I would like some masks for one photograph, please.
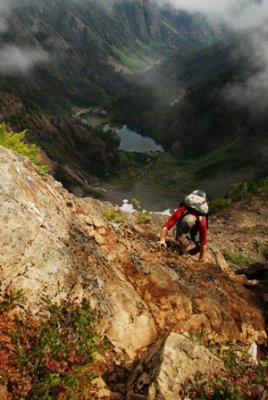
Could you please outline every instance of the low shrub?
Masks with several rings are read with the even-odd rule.
[[[230,262],[238,266],[242,267],[247,266],[256,262],[258,261],[253,257],[249,255],[236,254],[226,249],[223,252],[223,253],[225,260]]]
[[[92,328],[92,317],[89,305],[85,299],[80,305],[73,302],[63,302],[59,305],[51,303],[48,299],[43,299],[47,302],[47,307],[50,317],[39,324],[33,321],[16,322],[16,326],[9,328],[11,355],[8,366],[1,369],[2,383],[8,387],[10,399],[15,400],[19,399],[30,400],[65,400],[74,398],[81,400],[88,398],[86,392],[90,382],[95,376],[92,364],[98,351],[103,345],[103,340]],[[10,304],[17,305],[19,293],[9,299],[2,300],[1,319],[5,318],[3,313],[11,308],[4,306]],[[7,329],[4,334],[7,335]]]
[[[268,361],[263,354],[264,360],[259,360],[257,364],[250,356],[247,349],[232,342],[222,350],[218,349],[218,355],[224,362],[226,369],[219,374],[202,375],[197,373],[193,381],[186,384],[184,390],[184,396],[193,400],[206,400],[210,399],[215,400],[266,400],[268,397]]]
[[[268,258],[268,244],[260,240],[255,240],[253,244],[255,250],[256,250],[258,254],[262,255],[267,262]]]
[[[214,199],[210,203],[210,214],[216,213],[225,207],[234,202],[236,202],[244,198],[249,197],[255,194],[262,193],[268,193],[268,176],[260,179],[252,181],[245,182],[241,182],[234,184],[230,186],[227,192],[224,196]]]
[[[112,207],[108,207],[104,212],[104,214],[105,218],[109,221],[119,222],[123,222],[125,220],[125,216],[120,214],[116,209]]]
[[[216,213],[230,204],[231,204],[231,200],[224,197],[219,197],[219,198],[212,200],[209,205],[209,212],[210,214],[214,214]]]
[[[136,199],[137,198],[132,198],[131,201],[131,203],[135,209],[137,213],[137,223],[140,224],[147,224],[151,223],[151,217],[149,213],[147,211],[143,210],[140,200]]]
[[[41,160],[39,154],[40,148],[34,144],[30,144],[25,141],[26,130],[19,133],[14,133],[16,132],[9,131],[3,122],[0,126],[0,145],[7,148],[12,150],[17,153],[25,156],[35,164],[37,168],[40,172],[48,172],[48,167],[41,164]]]

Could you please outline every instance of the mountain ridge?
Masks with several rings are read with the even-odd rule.
[[[134,62],[135,56],[143,58],[147,53],[147,58],[154,62],[163,56],[166,51],[175,50],[180,44],[180,28],[182,32],[182,40],[189,41],[186,36],[187,30],[180,27],[180,14],[177,22],[173,15],[173,30],[167,31],[168,12],[165,13],[165,29],[161,28],[163,17],[155,2],[150,0],[135,1],[130,3],[121,1],[115,3],[111,12],[106,11],[103,6],[94,1],[74,3],[73,1],[62,2],[58,0],[53,3],[53,7],[44,2],[29,2],[25,0],[19,7],[15,8],[7,19],[10,28],[1,35],[2,42],[7,46],[32,45],[35,52],[45,52],[50,56],[36,70],[30,79],[34,84],[31,91],[27,91],[28,97],[33,96],[32,101],[54,113],[49,103],[49,99],[64,103],[63,98],[74,103],[91,105],[103,103],[121,90],[125,80],[111,68],[111,59],[119,68],[132,53]],[[208,23],[204,20],[196,23],[198,30],[198,25],[206,27],[200,36],[206,40],[213,40],[214,34]],[[41,100],[35,93],[34,86],[43,92]],[[194,21],[195,16],[187,16]],[[196,45],[199,40],[196,35]],[[24,93],[19,90],[20,96]]]

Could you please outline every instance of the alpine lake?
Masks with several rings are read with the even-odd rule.
[[[119,136],[120,140],[118,151],[119,165],[117,171],[108,178],[100,182],[99,189],[101,199],[122,206],[125,200],[130,201],[134,198],[139,200],[143,208],[149,211],[161,211],[169,209],[173,212],[185,195],[195,189],[203,189],[211,199],[223,195],[231,184],[247,179],[250,174],[250,168],[242,168],[235,171],[229,170],[214,169],[213,165],[224,162],[230,156],[230,147],[226,146],[208,155],[195,159],[184,161],[177,160],[152,139],[133,130],[126,124],[122,126],[116,126],[112,124],[109,115],[102,109],[89,109],[75,113],[82,123],[92,128],[102,128],[103,132],[107,132],[111,129]]]

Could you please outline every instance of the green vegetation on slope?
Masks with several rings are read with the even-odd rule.
[[[137,55],[133,55],[132,53],[125,52],[121,50],[114,50],[117,56],[121,62],[123,66],[127,67],[129,70],[134,72],[145,68],[149,66],[148,65],[149,59],[145,60],[143,57],[143,59]]]
[[[14,400],[19,398],[35,400],[69,399],[76,398],[83,399],[87,397],[86,392],[90,387],[90,382],[96,375],[94,368],[94,361],[99,349],[105,347],[104,339],[91,328],[93,320],[89,305],[85,300],[80,304],[73,302],[64,302],[60,305],[52,304],[47,297],[43,299],[46,304],[44,308],[48,315],[47,320],[38,323],[28,319],[21,321],[10,318],[6,312],[11,310],[17,306],[22,305],[24,300],[22,291],[11,295],[0,298],[0,311],[1,317],[0,330],[1,338],[3,333],[9,344],[1,349],[1,371],[0,384],[9,387],[9,398]]]
[[[260,355],[258,365],[248,353],[248,349],[238,343],[230,342],[223,347],[217,346],[213,346],[212,351],[217,356],[222,359],[225,365],[226,369],[220,373],[211,373],[206,376],[199,373],[198,372],[185,388],[184,395],[194,400],[205,400],[209,399],[216,400],[262,400],[266,399],[268,390],[268,382],[267,377],[268,363],[265,357],[265,353]]]
[[[30,144],[25,141],[26,130],[20,133],[16,133],[8,131],[5,124],[0,124],[0,145],[16,152],[25,156],[30,160],[36,165],[38,170],[42,172],[47,172],[48,168],[41,164],[41,160],[39,154],[40,148],[34,144]]]
[[[234,202],[240,201],[244,198],[251,197],[252,195],[266,193],[268,192],[268,177],[253,180],[238,182],[231,185],[223,196],[215,198],[210,204],[210,213],[215,213],[229,205]]]

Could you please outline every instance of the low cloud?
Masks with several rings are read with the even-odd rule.
[[[13,44],[9,43],[8,45],[0,45],[0,75],[26,75],[33,70],[35,66],[41,63],[47,62],[49,58],[47,53],[41,49],[32,48],[25,43],[25,46],[20,46]],[[16,0],[0,0],[0,34],[6,33],[10,29],[8,21],[12,16],[12,11],[16,10],[17,7],[23,6],[23,2]]]
[[[194,12],[201,12],[212,18],[219,18],[236,30],[237,30],[259,26],[265,21],[268,15],[268,2],[260,0],[201,0],[157,0],[158,4],[162,5],[169,4],[175,7],[175,8]]]
[[[24,75],[29,73],[37,64],[43,63],[48,61],[48,54],[41,50],[35,50],[29,47],[6,46],[7,47],[0,47],[0,71],[2,75],[7,75],[20,74]]]
[[[9,9],[7,1],[0,0],[0,34],[5,32],[7,30],[8,26],[6,20]]]
[[[7,24],[5,20],[6,19],[4,19],[0,17],[0,34],[5,32],[7,29]]]
[[[260,29],[256,32],[252,33],[249,37],[251,51],[251,55],[253,55],[251,68],[255,70],[256,72],[243,82],[232,85],[226,88],[225,95],[228,99],[240,104],[248,108],[255,113],[267,113],[268,107],[268,29],[264,28],[265,29]]]
[[[240,53],[235,55],[237,57],[241,54],[245,55],[246,48],[248,50],[248,55],[253,61],[253,66],[252,70],[257,71],[244,82],[228,87],[224,94],[227,98],[235,101],[255,111],[267,111],[268,91],[268,31],[266,28],[268,21],[268,0],[175,0],[157,0],[159,4],[170,4],[177,8],[189,11],[205,13],[211,19],[215,21],[221,20],[235,32],[244,32],[246,42],[241,43]]]
[[[224,15],[228,13],[233,7],[235,3],[234,0],[223,0],[225,1],[219,0],[218,1],[212,0],[158,0],[158,3],[161,5],[169,4],[179,9],[196,12],[200,12],[211,15]]]
[[[265,69],[258,74],[251,77],[246,82],[235,85],[228,88],[225,93],[227,99],[234,101],[249,109],[255,113],[267,113],[268,105],[268,88],[267,77],[268,71],[266,67]]]

